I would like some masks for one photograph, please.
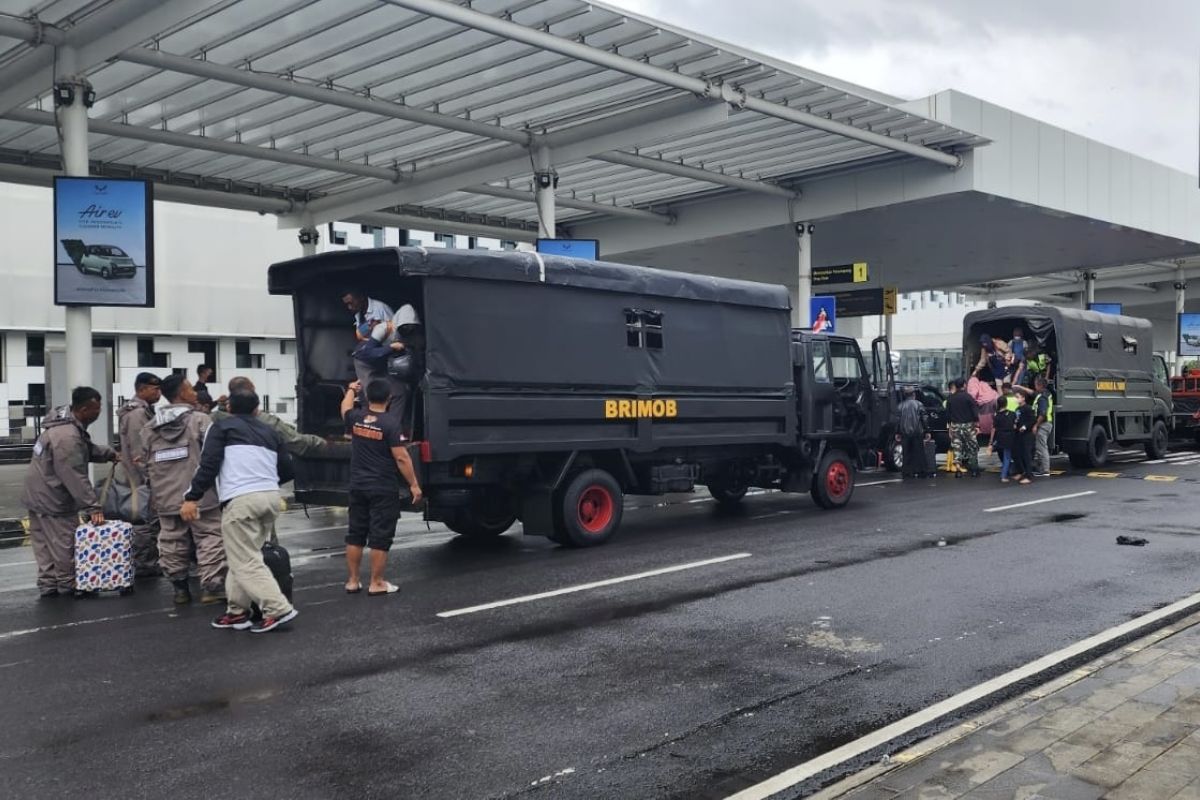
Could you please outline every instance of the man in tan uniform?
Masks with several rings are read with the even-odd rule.
[[[210,489],[198,503],[199,517],[191,522],[184,521],[178,513],[199,464],[205,434],[212,423],[211,417],[195,409],[196,393],[188,380],[181,375],[170,375],[162,381],[161,390],[169,405],[159,408],[152,422],[142,433],[143,450],[141,460],[153,490],[152,504],[159,521],[158,551],[161,567],[175,586],[175,604],[185,605],[192,600],[189,582],[190,545],[194,542],[202,592],[200,601],[203,605],[224,602],[226,562],[222,540],[220,503],[214,490]]]
[[[154,406],[161,398],[160,379],[151,373],[143,372],[135,377],[135,395],[118,412],[118,430],[122,452],[121,463],[131,487],[135,487],[140,491],[148,491],[143,465],[138,461],[142,451],[142,433],[154,417]],[[132,549],[136,578],[153,577],[160,574],[156,544],[158,521],[152,518],[138,521],[132,520]]]
[[[104,519],[95,490],[88,477],[88,462],[118,461],[119,454],[107,446],[93,444],[86,430],[101,414],[101,395],[92,387],[79,387],[73,390],[71,406],[67,412],[49,419],[34,447],[32,460],[25,480],[22,503],[29,512],[31,541],[38,570],[37,585],[42,598],[51,598],[75,591],[74,539],[81,511],[96,525],[103,524]]]

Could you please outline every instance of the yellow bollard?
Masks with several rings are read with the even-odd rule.
[[[949,473],[956,471],[956,467],[953,448],[947,451],[944,471]]]

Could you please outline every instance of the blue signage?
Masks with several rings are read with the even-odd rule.
[[[153,307],[154,303],[153,205],[151,184],[147,181],[98,177],[56,177],[54,181],[55,240],[54,245],[55,304],[65,305]]]
[[[592,239],[544,239],[540,238],[536,240],[537,253],[593,260],[598,260],[599,256],[598,240]]]
[[[1181,356],[1200,356],[1200,313],[1180,313],[1179,318],[1179,324],[1180,338],[1178,351]]]
[[[1089,303],[1088,309],[1096,312],[1117,315],[1123,315],[1123,304],[1119,303]]]
[[[815,333],[834,333],[836,329],[836,312],[837,304],[836,297],[830,296],[816,296],[810,298],[810,310],[811,330]]]

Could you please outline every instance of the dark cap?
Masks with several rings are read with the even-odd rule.
[[[145,386],[161,386],[161,381],[159,377],[151,373],[145,372],[140,372],[135,378],[135,388]]]
[[[987,334],[980,334],[980,344],[992,344],[992,337]]]

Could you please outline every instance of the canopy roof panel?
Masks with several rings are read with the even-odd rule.
[[[758,190],[788,196],[809,176],[899,159],[927,159],[953,167],[956,154],[987,140],[899,108],[886,97],[609,7],[573,0],[473,0],[469,6],[434,0],[0,0],[0,163],[56,169],[59,153],[51,89],[68,48],[96,93],[89,140],[95,173],[137,176],[241,197],[230,206],[246,207],[246,196],[287,200],[299,218],[323,220],[397,208],[434,216],[450,214],[521,229],[536,226],[530,150],[548,145],[559,177],[560,223],[637,210],[657,212],[667,222],[673,205],[716,192]]]

